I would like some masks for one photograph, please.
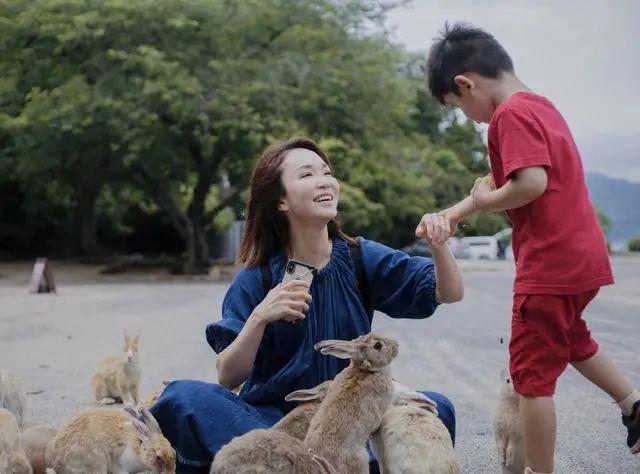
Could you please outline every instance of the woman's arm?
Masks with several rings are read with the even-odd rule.
[[[309,284],[301,280],[293,280],[283,285],[278,285],[270,291],[261,303],[257,305],[245,322],[241,330],[233,342],[220,353],[216,361],[216,367],[218,374],[218,383],[230,389],[237,387],[247,379],[251,373],[266,326],[269,322],[280,320],[294,321],[304,319],[311,297],[309,293]]]
[[[241,331],[233,342],[223,351],[218,356],[216,363],[216,367],[218,375],[218,382],[227,388],[232,389],[240,385],[248,378],[251,373],[260,344],[267,324],[265,320],[252,314],[247,320]]]
[[[416,236],[420,237],[425,239],[430,247],[435,268],[436,278],[436,288],[435,295],[437,303],[452,303],[462,300],[464,293],[463,280],[457,262],[448,247],[447,242],[455,228],[456,223],[451,223],[444,214],[425,214],[416,229]]]
[[[436,292],[435,296],[438,303],[454,303],[462,300],[464,295],[464,290],[463,279],[457,263],[448,246],[444,245],[431,247],[433,260],[436,270]]]

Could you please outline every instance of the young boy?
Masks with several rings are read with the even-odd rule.
[[[460,108],[467,117],[477,122],[489,123],[488,144],[493,180],[479,180],[468,198],[441,213],[453,226],[445,231],[434,225],[432,216],[425,216],[415,232],[420,236],[429,235],[432,239],[445,238],[461,219],[477,211],[506,212],[513,224],[512,242],[516,264],[510,347],[510,370],[514,386],[520,397],[520,412],[523,425],[527,472],[549,473],[553,471],[556,425],[553,397],[557,379],[570,363],[584,376],[611,396],[621,407],[623,424],[628,428],[627,445],[633,454],[640,452],[640,394],[599,348],[582,317],[582,312],[601,287],[613,283],[605,240],[586,189],[580,157],[567,124],[550,101],[532,92],[517,78],[509,55],[490,34],[468,25],[457,24],[450,28],[447,24],[441,38],[434,41],[427,63],[428,84],[431,92],[439,101]]]

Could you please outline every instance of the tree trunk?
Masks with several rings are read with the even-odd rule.
[[[76,211],[77,215],[78,235],[77,239],[79,252],[81,256],[95,256],[98,252],[98,248],[96,234],[96,215],[95,208],[98,194],[97,190],[90,187],[80,185],[76,192],[77,204]]]
[[[210,265],[210,250],[207,238],[208,223],[205,219],[205,202],[210,189],[213,175],[212,170],[208,169],[200,172],[198,179],[188,211],[188,218],[192,231],[190,249],[191,254],[187,256],[192,257],[192,270],[196,273],[205,273],[208,269]]]

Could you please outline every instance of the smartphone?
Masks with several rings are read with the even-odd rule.
[[[310,265],[303,262],[297,261],[292,259],[288,261],[285,268],[285,272],[282,281],[283,284],[295,279],[306,281],[311,285],[313,279],[318,269]]]

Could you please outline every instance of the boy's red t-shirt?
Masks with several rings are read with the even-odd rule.
[[[576,294],[614,283],[605,238],[598,221],[594,207],[589,198],[579,153],[567,124],[553,104],[545,98],[529,92],[518,92],[499,105],[491,118],[488,134],[488,144],[492,173],[497,187],[503,186],[517,170],[528,167],[541,166],[547,170],[548,184],[544,193],[532,202],[520,208],[506,211],[513,225],[512,244],[516,263],[515,294]]]

